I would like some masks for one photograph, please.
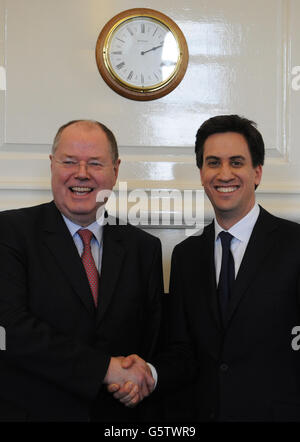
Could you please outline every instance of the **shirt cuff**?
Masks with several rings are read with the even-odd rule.
[[[157,383],[158,379],[158,375],[156,370],[154,366],[151,364],[147,362],[148,365],[151,371],[152,375],[153,378],[155,382],[154,387],[155,390]]]

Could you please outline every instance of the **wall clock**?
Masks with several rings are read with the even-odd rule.
[[[183,78],[187,68],[189,55],[186,41],[182,32],[175,22],[160,12],[146,8],[135,8],[121,12],[110,20],[104,27],[99,35],[96,46],[96,62],[101,75],[107,84],[117,93],[132,100],[153,100],[164,96],[176,88]]]

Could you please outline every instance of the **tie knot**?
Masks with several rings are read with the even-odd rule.
[[[230,233],[223,231],[219,233],[219,236],[221,240],[222,246],[222,248],[227,248],[229,249],[231,241],[233,238],[233,237]]]
[[[91,239],[93,235],[93,234],[90,230],[86,229],[81,229],[77,231],[82,240],[84,245],[90,245]]]

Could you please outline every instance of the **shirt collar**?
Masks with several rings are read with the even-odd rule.
[[[248,214],[239,221],[228,230],[229,233],[242,242],[247,242],[250,237],[255,224],[259,215],[260,209],[257,203],[255,203],[253,208],[248,212]],[[215,240],[217,240],[219,233],[224,230],[218,223],[215,217],[214,221],[215,225]]]
[[[95,221],[89,225],[84,227],[76,224],[69,219],[64,215],[62,213],[62,216],[70,233],[73,238],[79,229],[89,229],[93,234],[97,240],[99,244],[100,245],[102,241],[103,231],[103,223],[102,216],[100,220]],[[103,219],[104,217],[104,212],[103,214]]]

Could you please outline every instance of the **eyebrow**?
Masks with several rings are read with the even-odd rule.
[[[239,159],[241,160],[245,160],[245,157],[241,155],[237,155],[229,157],[230,160],[235,160]],[[221,158],[216,156],[210,155],[212,156],[209,156],[205,157],[205,161],[213,159],[214,160],[218,160]]]
[[[62,155],[69,158],[77,158],[77,156],[75,155],[70,155],[66,153]],[[95,157],[90,157],[89,160],[98,160],[102,158],[99,156]]]

